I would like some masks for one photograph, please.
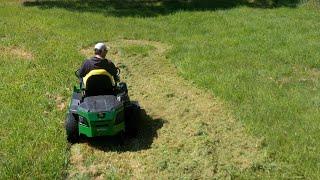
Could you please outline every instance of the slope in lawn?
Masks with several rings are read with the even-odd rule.
[[[63,127],[65,104],[70,97],[71,87],[76,82],[72,72],[78,68],[84,57],[78,52],[83,47],[98,41],[110,41],[118,49],[124,48],[120,59],[128,68],[124,69],[128,82],[137,80],[130,80],[130,71],[136,77],[133,65],[127,60],[152,57],[148,52],[156,52],[156,44],[131,44],[129,48],[121,39],[144,39],[170,44],[171,48],[165,57],[176,65],[174,71],[229,103],[234,113],[230,116],[241,120],[253,134],[264,138],[262,145],[268,148],[267,159],[272,163],[254,164],[243,176],[264,177],[274,176],[285,178],[317,178],[320,172],[318,151],[319,147],[319,88],[319,11],[309,7],[264,9],[244,7],[244,3],[223,8],[185,8],[180,4],[167,11],[161,4],[154,7],[130,8],[117,8],[113,5],[91,7],[90,3],[79,4],[80,1],[63,1],[70,3],[72,8],[56,5],[49,7],[39,4],[32,4],[28,6],[21,6],[18,1],[0,0],[0,63],[1,67],[0,72],[0,114],[2,118],[0,132],[0,176],[7,179],[15,176],[22,177],[59,178],[63,172],[68,154]],[[170,110],[178,109],[180,114],[188,114],[188,104],[194,100],[179,100],[184,106],[174,106],[180,96],[173,96],[169,93],[167,98],[161,99],[162,104],[169,103],[173,108],[163,112],[161,118],[157,118],[157,113],[162,112],[150,98],[149,94],[130,94],[141,102],[146,111],[146,118],[153,129],[145,132],[149,135],[144,137],[145,143],[136,148],[139,154],[157,152],[152,150],[157,143],[156,136],[161,137],[167,127],[179,132],[188,130],[189,124],[177,131],[171,123]],[[199,133],[199,145],[194,147],[208,147],[202,144],[209,135],[199,130],[206,129],[207,123],[198,122],[189,126],[191,130]],[[173,167],[173,159],[163,161],[159,166],[169,173],[166,167]],[[179,150],[176,150],[177,158],[188,165],[186,171],[194,167],[179,155]],[[169,91],[180,88],[164,86],[161,82],[159,91],[164,87]],[[134,165],[127,171],[117,174],[130,176]],[[222,162],[220,156],[214,156],[208,162],[215,161]],[[130,153],[127,147],[119,156],[125,156]],[[111,165],[106,171],[110,171],[101,174],[107,175],[113,173]],[[84,167],[97,159],[84,161]],[[174,82],[170,78],[162,78],[169,84]],[[199,114],[208,109],[198,107]],[[71,149],[71,153],[78,153],[77,147]],[[190,142],[184,135],[180,140]],[[134,83],[131,88],[143,86]],[[95,153],[109,154],[93,149]],[[150,88],[147,82],[142,88]],[[212,169],[224,169],[222,165]],[[148,77],[138,77],[149,81]],[[196,176],[199,169],[194,168]],[[88,147],[81,143],[79,147]],[[149,173],[156,169],[147,169]],[[191,113],[190,117],[198,116]],[[145,67],[142,72],[149,70]],[[163,137],[170,140],[174,138]]]
[[[124,146],[117,145],[112,139],[102,138],[84,143],[73,145],[71,149],[71,163],[69,167],[69,175],[74,178],[93,177],[98,177],[102,178],[113,177],[123,178],[127,177],[140,179],[153,178],[193,178],[232,177],[237,173],[249,169],[258,164],[263,162],[263,155],[260,149],[260,142],[245,133],[242,126],[226,111],[221,103],[206,92],[197,89],[179,77],[172,66],[164,56],[168,46],[158,42],[138,40],[120,40],[107,43],[113,47],[111,52],[112,56],[118,63],[129,86],[129,95],[141,104],[146,113],[143,118],[144,122],[140,129],[139,137],[132,139],[127,139]],[[92,52],[90,48],[82,51],[89,56]]]

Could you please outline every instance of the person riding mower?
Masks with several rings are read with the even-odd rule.
[[[81,69],[77,70],[74,75],[81,79],[79,86],[74,86],[72,98],[69,106],[65,123],[66,134],[68,142],[73,143],[77,143],[81,135],[84,135],[88,137],[109,136],[123,135],[124,134],[133,135],[137,134],[138,123],[140,116],[140,107],[137,102],[130,101],[130,100],[126,83],[120,81],[120,69],[116,67],[116,73],[109,73],[106,68],[93,68],[81,78]]]

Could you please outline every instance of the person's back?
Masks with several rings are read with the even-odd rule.
[[[79,71],[79,75],[81,79],[85,77],[93,70],[103,69],[104,70],[109,74],[109,78],[112,78],[111,81],[118,81],[119,79],[118,74],[117,76],[118,71],[116,67],[113,62],[105,58],[108,51],[106,46],[102,43],[99,43],[95,45],[95,56],[85,61]],[[110,94],[110,93],[114,87],[109,83],[106,83],[106,79],[97,75],[94,75],[94,77],[90,77],[90,89],[85,93],[89,96],[90,95],[95,95]],[[105,87],[102,85],[107,85],[106,84],[110,87]]]
[[[85,61],[80,69],[79,74],[81,78],[85,77],[91,70],[98,69],[103,69],[105,70],[112,75],[115,80],[118,78],[117,75],[117,69],[113,62],[107,59],[103,59],[98,56],[95,56]]]

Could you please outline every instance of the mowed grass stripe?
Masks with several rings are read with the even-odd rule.
[[[118,40],[107,43],[112,46],[111,57],[117,61],[122,69],[122,76],[129,86],[129,93],[132,99],[137,100],[144,109],[144,122],[141,126],[141,130],[137,138],[127,140],[123,146],[110,142],[110,139],[95,139],[84,143],[73,145],[71,149],[71,163],[69,169],[69,178],[97,177],[102,178],[129,178],[140,179],[153,178],[157,179],[176,178],[231,178],[235,172],[245,171],[264,161],[263,153],[260,148],[260,141],[247,135],[243,128],[224,108],[223,104],[205,91],[198,90],[177,75],[176,70],[165,57],[165,52],[170,49],[167,45],[157,42],[142,40]],[[91,47],[83,51],[88,57],[92,52]]]

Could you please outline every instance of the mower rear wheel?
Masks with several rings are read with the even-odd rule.
[[[115,136],[117,140],[117,143],[120,145],[124,145],[125,143],[126,138],[125,133],[126,132],[122,131],[120,132]]]
[[[140,118],[140,107],[134,104],[132,104],[126,108],[125,117],[125,130],[126,134],[130,136],[134,136],[135,137],[138,133],[138,129]]]
[[[78,142],[79,138],[79,133],[78,122],[75,117],[72,113],[68,113],[66,120],[66,125],[65,123],[66,129],[67,138],[68,142],[73,143],[74,143]]]

